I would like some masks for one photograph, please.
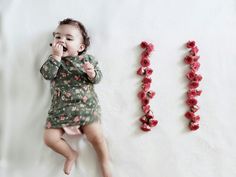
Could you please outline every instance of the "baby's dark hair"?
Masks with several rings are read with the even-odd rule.
[[[79,55],[85,52],[86,52],[86,51],[90,44],[90,39],[84,26],[82,23],[76,20],[69,18],[67,18],[59,22],[59,26],[62,25],[72,25],[78,28],[80,31],[82,35],[83,39],[83,44],[85,45],[85,49],[81,52],[79,52]]]

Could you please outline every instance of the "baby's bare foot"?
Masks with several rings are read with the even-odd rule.
[[[102,166],[102,171],[103,177],[112,177],[111,168],[110,164],[108,161],[107,163],[103,163]]]
[[[64,166],[64,173],[68,175],[70,174],[72,167],[78,156],[78,152],[74,151],[72,156],[71,157],[66,159]]]

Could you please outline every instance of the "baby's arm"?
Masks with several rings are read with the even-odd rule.
[[[85,56],[89,63],[91,63],[93,66],[94,74],[89,74],[92,73],[90,69],[90,72],[87,72],[88,77],[89,81],[90,81],[94,84],[96,84],[100,82],[102,78],[102,73],[99,67],[98,68],[98,63],[94,58],[94,57],[90,55],[86,55],[88,56]]]
[[[51,80],[55,78],[57,74],[59,68],[61,64],[61,62],[60,62],[52,57],[53,56],[49,56],[48,60],[46,60],[46,61],[42,66],[40,69],[40,72],[45,79],[47,80]]]

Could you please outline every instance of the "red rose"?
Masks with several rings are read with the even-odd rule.
[[[150,98],[153,98],[155,96],[155,92],[151,90],[147,92],[147,96]]]
[[[199,128],[199,124],[198,123],[190,122],[189,125],[189,129],[192,131],[194,131],[198,129]]]
[[[192,89],[197,88],[199,86],[199,82],[195,81],[191,81],[188,85],[189,88]]]
[[[142,42],[141,42],[140,46],[142,46],[140,47],[144,49],[148,47],[148,43],[144,41]]]
[[[150,60],[146,57],[144,57],[140,60],[142,61],[140,62],[143,67],[146,67],[150,65]]]
[[[191,120],[194,116],[195,116],[193,112],[188,111],[188,112],[185,113],[185,116],[186,118]]]
[[[196,105],[197,104],[197,100],[194,98],[188,98],[186,101],[186,103],[190,106]]]
[[[140,128],[144,131],[150,131],[151,129],[151,127],[145,123],[143,124],[142,124]]]
[[[145,73],[145,71],[143,67],[140,67],[137,72],[138,75],[143,76]]]
[[[194,61],[193,57],[191,55],[187,55],[184,59],[184,62],[187,64],[192,64]]]
[[[187,48],[191,48],[195,47],[195,41],[188,41],[186,45]]]
[[[145,98],[146,94],[146,92],[142,90],[142,92],[141,90],[138,94],[139,99],[141,99]]]
[[[155,127],[158,123],[158,121],[154,119],[150,118],[152,119],[149,119],[148,124],[150,127]]]
[[[150,68],[148,66],[145,70],[145,72],[146,76],[150,76],[153,72],[154,71]]]
[[[147,84],[152,82],[152,79],[147,77],[144,77],[142,81],[144,84]]]
[[[150,110],[150,105],[143,105],[142,108],[143,111],[146,115]]]

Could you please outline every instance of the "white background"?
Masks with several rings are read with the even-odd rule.
[[[236,177],[236,142],[235,138],[236,82],[235,72],[236,64],[236,0],[145,0],[106,0],[94,1],[70,0],[66,1],[58,0],[15,0],[9,1],[5,0],[0,2],[0,133],[0,177],[41,177],[64,176],[63,169],[64,159],[45,146],[43,142],[43,129],[50,101],[49,88],[49,83],[43,80],[38,70],[50,52],[49,44],[52,38],[52,33],[60,20],[69,17],[79,20],[86,26],[91,38],[91,46],[88,53],[92,54],[96,57],[103,72],[103,80],[95,87],[102,107],[102,125],[112,159],[114,177]],[[189,40],[196,40],[199,49],[201,67],[199,71],[204,77],[199,86],[204,91],[198,99],[201,108],[198,112],[201,117],[200,129],[195,132],[190,132],[187,127],[188,122],[183,116],[187,109],[185,102],[185,96],[187,81],[184,75],[188,67],[182,62],[187,51],[184,45]],[[147,134],[139,130],[140,124],[138,120],[142,114],[139,101],[136,95],[140,88],[141,78],[135,74],[139,66],[139,58],[141,51],[138,44],[144,40],[153,43],[156,49],[151,56],[151,66],[154,70],[152,88],[157,94],[151,101],[151,107],[160,124]],[[100,177],[96,155],[92,147],[87,141],[85,137],[79,139],[68,137],[72,145],[80,151],[79,162],[72,172],[71,177]]]

